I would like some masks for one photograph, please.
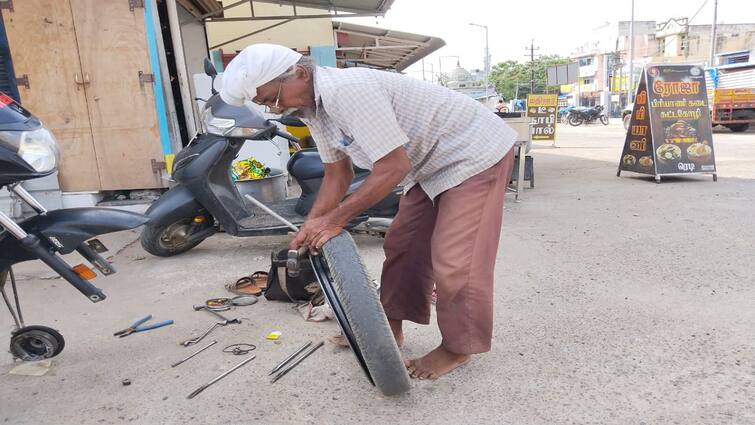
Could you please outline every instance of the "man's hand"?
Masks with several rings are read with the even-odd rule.
[[[307,220],[296,235],[289,245],[289,249],[295,250],[306,244],[313,253],[317,253],[322,246],[330,239],[340,234],[346,223],[343,223],[334,217],[334,214],[330,213],[319,217]]]
[[[289,245],[289,249],[297,249],[303,245],[307,245],[315,254],[325,242],[339,234],[345,225],[353,218],[378,202],[391,192],[396,185],[407,175],[411,168],[411,164],[404,147],[398,147],[375,162],[371,173],[355,193],[350,196],[335,208],[322,215],[315,215],[315,207],[310,214],[314,218],[309,218],[300,229],[293,241]],[[325,207],[337,203],[339,198],[335,198],[330,194],[330,201],[319,204],[322,195],[329,196],[322,186],[315,205],[318,212],[325,210]],[[345,186],[339,196],[342,197],[346,190]],[[328,176],[326,167],[326,182]]]

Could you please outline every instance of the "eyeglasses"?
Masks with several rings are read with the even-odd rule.
[[[269,104],[269,101],[265,100],[266,101],[259,101],[252,100],[252,102],[258,105],[266,107],[265,108],[265,112],[270,113],[272,108],[278,109],[279,107],[279,103],[282,87],[282,83],[283,82],[279,83],[279,88],[275,99],[274,106],[271,107]]]

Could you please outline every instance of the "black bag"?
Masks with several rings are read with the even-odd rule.
[[[288,276],[287,265],[287,260],[288,250],[284,249],[277,253],[271,252],[271,267],[268,276],[267,288],[264,294],[267,300],[276,301],[294,302],[294,303],[314,301],[320,293],[321,289],[308,258],[303,258],[299,260],[299,274],[295,277]]]

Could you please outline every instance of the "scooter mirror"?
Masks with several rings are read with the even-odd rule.
[[[298,118],[293,116],[288,115],[284,115],[274,121],[277,121],[284,125],[292,127],[303,127],[307,126]]]
[[[205,58],[204,61],[204,71],[207,75],[211,77],[215,77],[217,75],[217,71],[211,61],[207,58]]]
[[[203,64],[204,62],[204,70],[206,74],[211,77],[211,92],[213,96],[218,93],[214,87],[214,82],[217,75],[217,71],[211,61],[207,58],[205,58]]]

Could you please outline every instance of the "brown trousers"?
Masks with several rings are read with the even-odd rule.
[[[414,186],[400,201],[399,211],[386,236],[384,247],[386,256],[381,277],[381,299],[387,318],[397,320],[408,320],[421,324],[429,324],[433,284],[437,291],[437,318],[444,348],[457,354],[472,354],[490,351],[493,325],[493,295],[494,269],[502,223],[504,197],[514,161],[513,149],[497,164],[439,195],[434,205],[419,185]]]

